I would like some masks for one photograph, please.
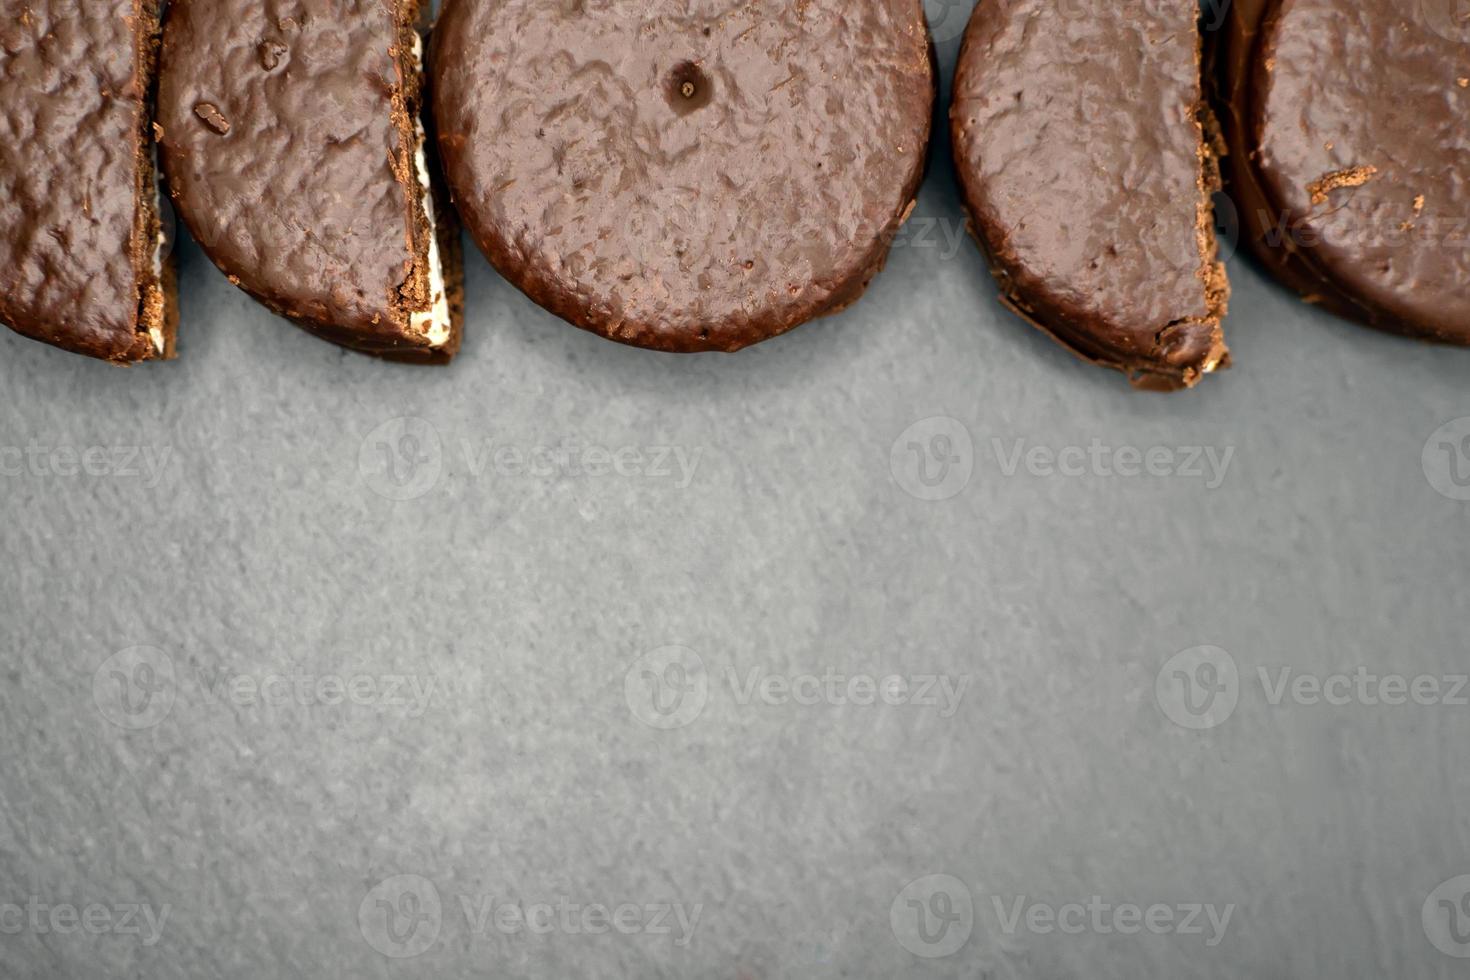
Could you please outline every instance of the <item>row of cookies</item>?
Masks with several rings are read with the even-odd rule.
[[[177,319],[160,188],[207,255],[237,286],[324,339],[391,359],[445,363],[458,350],[463,325],[459,220],[503,276],[551,312],[617,341],[667,351],[736,350],[856,301],[879,270],[918,193],[930,140],[937,74],[920,0],[811,0],[738,5],[630,0],[447,0],[425,59],[423,0],[173,0],[162,19],[157,0],[1,0],[0,75],[7,81],[0,137],[0,319],[33,338],[118,363],[173,356]],[[1469,27],[1431,9],[1438,0],[1238,0],[1214,34],[1220,98],[1212,112],[1199,5],[1193,0],[1123,0],[1104,14],[1052,0],[979,0],[964,40],[950,109],[953,147],[966,209],[1008,306],[1085,358],[1123,371],[1141,388],[1186,388],[1230,360],[1221,330],[1229,292],[1212,219],[1222,160],[1246,237],[1270,270],[1313,302],[1376,326],[1439,341],[1470,343],[1470,241],[1449,234],[1470,211],[1465,159]]]
[[[1221,327],[1230,293],[1215,231],[1215,209],[1269,272],[1312,304],[1381,329],[1433,342],[1470,345],[1470,8],[1451,0],[1130,0],[1101,12],[1051,0],[980,0],[968,27],[956,75],[951,115],[955,157],[966,206],[1007,305],[1084,358],[1121,370],[1139,387],[1169,390],[1189,386],[1229,361]]]

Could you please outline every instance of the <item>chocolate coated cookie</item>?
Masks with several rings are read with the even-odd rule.
[[[737,350],[855,301],[883,265],[894,234],[913,204],[923,170],[934,99],[934,74],[921,0],[757,0],[742,4],[693,0],[448,0],[435,31],[432,71],[438,139],[451,191],[466,225],[494,265],[533,300],[577,325],[630,345],[674,351]]]
[[[1106,8],[1044,0],[980,0],[967,30],[956,75],[951,113],[954,153],[967,210],[1008,306],[1084,358],[1123,371],[1139,388],[1185,388],[1229,362],[1220,327],[1229,296],[1225,269],[1217,260],[1210,199],[1219,181],[1202,92],[1196,0],[1120,0]]]
[[[159,15],[155,0],[0,0],[0,231],[0,319],[20,333],[64,349],[122,364],[172,356],[177,316],[171,263],[160,228],[149,106]]]
[[[1264,265],[1284,283],[1328,310],[1386,330],[1447,343],[1470,344],[1470,14],[1451,0],[1235,0],[1217,51],[1222,89],[1222,121],[1230,151],[1225,168],[1247,240]]]
[[[457,224],[434,190],[419,120],[422,50],[416,0],[173,0],[165,25],[158,110],[164,170],[180,215],[210,258],[236,283],[272,309],[334,343],[396,359],[445,362],[460,346],[461,276]]]

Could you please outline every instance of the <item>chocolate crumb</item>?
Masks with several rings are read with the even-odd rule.
[[[195,105],[194,110],[196,115],[212,130],[221,135],[229,134],[230,124],[220,111],[213,103],[202,102]]]
[[[258,55],[261,66],[267,71],[273,71],[279,64],[287,49],[283,43],[275,40],[267,40],[260,43],[258,47]]]
[[[1375,166],[1359,166],[1331,172],[1308,184],[1307,189],[1313,206],[1325,203],[1331,191],[1346,187],[1355,187],[1363,185],[1373,178],[1379,172]]]

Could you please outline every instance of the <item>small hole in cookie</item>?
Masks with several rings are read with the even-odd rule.
[[[685,61],[675,66],[669,74],[666,84],[666,96],[671,108],[680,115],[686,115],[708,105],[712,99],[713,91],[713,81],[697,63]]]

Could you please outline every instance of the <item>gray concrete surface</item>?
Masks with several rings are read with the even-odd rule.
[[[1117,375],[1080,364],[1000,309],[977,252],[962,238],[950,163],[941,149],[911,228],[867,298],[850,311],[733,357],[671,358],[620,348],[554,321],[470,256],[465,354],[447,371],[391,366],[335,350],[265,313],[182,243],[184,331],[177,363],[122,372],[0,335],[0,653],[0,975],[7,977],[787,977],[1100,978],[1460,977],[1470,970],[1470,846],[1463,588],[1470,547],[1470,356],[1384,337],[1314,312],[1233,260],[1232,371],[1178,397],[1133,394]],[[935,9],[947,71],[964,13]]]

